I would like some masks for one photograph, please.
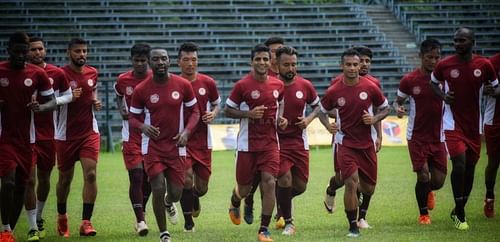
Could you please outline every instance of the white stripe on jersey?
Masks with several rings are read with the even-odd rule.
[[[489,96],[487,96],[486,103],[484,120],[484,124],[487,125],[493,125],[493,121],[495,114],[495,110],[497,103],[497,98]],[[499,115],[500,115],[500,114],[496,114]]]
[[[446,130],[454,130],[455,128],[455,123],[451,109],[450,105],[445,103],[444,107],[443,120],[443,129]],[[449,90],[449,88],[448,81],[445,80],[444,85],[444,90],[443,90],[446,94]]]
[[[137,114],[141,114],[143,111],[143,109],[136,108],[134,107],[130,107],[130,110],[128,110],[132,113]]]
[[[308,138],[307,133],[307,129],[302,129],[302,137],[304,148],[305,150],[309,150]],[[303,112],[302,111],[302,116],[305,117],[306,113],[306,109],[307,107],[308,106],[304,105]],[[319,101],[319,98],[316,99]],[[315,101],[313,103],[317,101],[315,99]]]
[[[197,99],[195,98],[192,99],[192,100],[186,103],[184,103],[184,106],[189,107],[190,107],[197,103]]]
[[[227,98],[226,103],[228,105],[233,108],[238,109],[238,104],[237,104],[233,101],[231,99]]]
[[[207,124],[207,147],[208,149],[212,149],[212,142],[211,129],[211,125],[209,124]],[[210,111],[211,107],[211,105],[217,105],[218,103],[213,104],[215,103],[210,104],[208,101],[206,104],[206,111]],[[219,97],[218,101],[219,99],[219,103],[220,102],[220,98]],[[203,115],[202,113],[201,115]]]
[[[180,134],[184,129],[184,109],[182,104],[180,105],[179,114],[179,118],[180,116],[179,122],[178,133]],[[186,156],[186,146],[179,146],[178,151],[179,149],[179,156]],[[190,103],[194,100],[193,106],[196,102],[196,99],[193,99],[193,100],[188,103]],[[188,106],[188,104],[184,103],[185,106]],[[192,106],[191,104],[190,106]]]
[[[221,103],[221,100],[220,96],[214,101],[210,103],[213,105],[217,105]]]
[[[142,133],[141,134],[142,138],[141,147],[141,151],[143,155],[149,154],[148,153],[149,143],[150,139],[149,137]],[[145,125],[151,125],[151,115],[150,111],[146,108],[144,110],[145,113],[144,122]]]
[[[34,119],[34,113],[32,110],[30,113],[30,143],[33,144],[35,143],[36,139],[36,135]]]
[[[407,140],[411,140],[415,124],[416,112],[416,104],[415,100],[411,95],[409,98],[410,108],[409,106],[410,111],[408,115],[407,134]],[[399,93],[398,91],[398,95],[399,97]]]
[[[58,119],[56,133],[55,139],[58,140],[62,140],[62,141],[66,140],[67,120],[68,110],[68,106],[66,103],[65,105],[61,105],[59,108]]]
[[[53,88],[50,88],[50,89],[43,91],[40,92],[40,95],[43,96],[49,96],[53,94],[54,92]]]
[[[130,129],[128,120],[122,120],[122,141],[127,142],[129,141],[130,135]],[[122,102],[124,106],[125,111],[126,110],[130,109],[129,108],[127,104],[124,96],[122,97],[116,97],[122,99]]]
[[[249,151],[249,122],[248,118],[241,118],[240,121],[240,128],[238,133],[237,146],[237,150],[240,151]],[[246,102],[242,102],[240,105],[239,110],[244,111],[250,111],[249,107]],[[229,102],[235,103],[227,99],[227,103],[230,107],[231,105]]]
[[[93,131],[98,134],[99,133],[97,119],[96,121],[94,110],[92,107],[92,119],[93,127]]]

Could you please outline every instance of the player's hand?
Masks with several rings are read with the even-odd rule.
[[[281,130],[285,130],[288,124],[288,120],[282,116],[279,116],[278,119],[278,126]]]
[[[362,116],[363,123],[367,125],[371,125],[375,123],[374,121],[375,121],[373,116],[365,110],[363,110],[364,114]]]
[[[402,118],[406,113],[406,109],[405,106],[401,105],[396,109],[396,113],[398,118]]]
[[[210,123],[214,120],[215,116],[215,112],[207,111],[202,115],[202,121],[207,124]]]
[[[488,83],[484,85],[484,94],[491,96],[494,96],[495,94],[495,89],[491,83]]]
[[[96,99],[97,100],[93,100],[93,105],[96,111],[100,111],[102,108],[102,104],[100,100]]]
[[[155,127],[150,125],[145,124],[140,127],[141,132],[145,134],[147,136],[153,139],[157,139],[158,138],[160,134],[160,130],[159,127]]]
[[[80,97],[82,93],[82,89],[81,87],[79,88],[72,89],[72,101],[74,101]]]
[[[129,118],[129,114],[128,110],[124,107],[123,107],[118,111],[120,111],[120,115],[121,115],[123,120],[128,120]]]
[[[377,137],[375,143],[375,151],[378,153],[381,149],[382,139],[381,137]]]
[[[263,105],[259,105],[261,106],[254,107],[252,110],[248,111],[248,118],[255,119],[259,119],[263,117],[264,113],[267,108]]]
[[[454,96],[454,92],[452,91],[450,91],[446,93],[444,97],[444,102],[447,104],[453,104],[454,102],[455,97]]]
[[[295,125],[299,127],[301,129],[306,129],[309,124],[311,121],[306,117],[298,117],[299,122],[296,122]]]
[[[188,141],[189,135],[189,131],[186,129],[185,129],[180,133],[178,134],[172,139],[177,140],[177,145],[178,147],[182,147],[186,146],[186,145]]]
[[[33,111],[34,112],[41,112],[42,110],[40,109],[40,105],[39,103],[36,99],[36,95],[32,95],[31,100],[31,102],[27,104],[27,107]]]
[[[338,132],[338,128],[336,123],[334,122],[331,123],[326,127],[327,131],[333,135],[334,135]]]

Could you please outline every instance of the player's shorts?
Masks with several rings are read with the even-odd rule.
[[[357,170],[360,177],[370,184],[375,185],[377,180],[377,159],[374,145],[364,149],[358,149],[347,147],[341,144],[337,144],[337,148],[338,152],[337,156],[340,166],[340,168],[343,180],[344,180],[352,176]]]
[[[186,170],[192,168],[195,175],[205,181],[209,181],[210,175],[211,175],[212,151],[211,149],[191,149],[187,148],[187,153],[185,165],[186,165]]]
[[[92,133],[92,134],[83,138],[79,139],[62,141],[56,140],[57,157],[57,161],[58,169],[62,171],[66,171],[70,169],[74,166],[76,161],[81,160],[81,158],[86,158],[91,159],[97,162],[98,160],[100,145],[100,137],[98,133]]]
[[[135,168],[140,164],[143,162],[143,155],[141,151],[141,144],[137,144],[132,142],[123,142],[122,146],[122,152],[126,169],[131,170]]]
[[[484,125],[484,133],[485,137],[487,154],[490,156],[495,157],[499,157],[500,155],[500,125]]]
[[[33,148],[33,164],[36,164],[37,168],[44,171],[50,172],[53,168],[55,164],[56,158],[56,145],[54,140],[42,140],[40,141],[36,141]]]
[[[33,165],[32,160],[33,150],[33,146],[30,144],[21,145],[17,144],[16,145],[8,143],[0,143],[0,177],[6,176],[8,174],[13,171],[16,171],[16,178],[23,182],[25,184],[28,180],[30,176]]]
[[[163,158],[155,156],[154,157],[150,155],[145,155],[144,160],[144,169],[150,180],[160,174],[166,171],[166,177],[168,182],[176,185],[180,187],[184,187],[185,167],[185,157],[181,156],[174,158]]]
[[[280,168],[278,176],[279,177],[285,174],[291,170],[294,177],[297,177],[304,182],[308,182],[309,170],[309,150],[298,150],[300,149],[292,150],[286,150],[280,149]]]
[[[477,137],[465,137],[465,135],[458,131],[445,130],[446,146],[450,157],[454,157],[461,154],[465,153],[467,162],[477,163],[479,159],[480,155],[481,143],[480,135],[477,135]]]
[[[239,185],[251,185],[256,173],[261,172],[267,172],[277,178],[279,171],[279,167],[280,157],[279,150],[275,150],[252,152],[238,151],[236,159],[236,180]]]
[[[408,140],[408,147],[411,160],[413,167],[413,171],[417,172],[421,170],[425,163],[431,162],[430,166],[436,168],[446,174],[447,172],[447,153],[445,144],[442,142],[425,142],[410,140]]]

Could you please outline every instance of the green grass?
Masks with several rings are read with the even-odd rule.
[[[329,178],[333,173],[330,149],[315,149],[311,151],[310,179],[307,191],[294,200],[294,216],[298,234],[292,237],[285,237],[278,231],[271,229],[274,241],[446,241],[498,241],[500,237],[500,216],[490,219],[485,218],[482,211],[484,192],[484,168],[486,164],[486,156],[483,151],[481,160],[477,167],[474,188],[466,208],[467,216],[471,229],[465,232],[455,230],[448,215],[453,206],[451,188],[448,175],[445,186],[437,193],[436,208],[431,212],[432,226],[422,226],[417,223],[418,211],[414,194],[415,175],[412,171],[406,147],[384,147],[379,156],[379,169],[378,184],[367,217],[372,229],[362,231],[362,236],[357,239],[346,239],[347,225],[342,201],[343,189],[337,194],[337,211],[331,215],[326,213],[323,207],[324,190]],[[150,232],[146,238],[139,237],[134,234],[133,225],[135,221],[128,196],[128,176],[123,164],[121,153],[103,153],[98,164],[98,181],[99,191],[92,220],[98,232],[97,238],[80,238],[78,231],[82,208],[81,195],[82,184],[81,169],[75,169],[75,175],[68,203],[70,222],[71,241],[158,241],[158,231],[150,204],[148,205],[147,216]],[[209,193],[201,199],[203,213],[195,220],[197,232],[190,234],[183,233],[183,219],[176,225],[167,225],[174,241],[255,241],[258,222],[251,225],[243,223],[238,226],[231,224],[227,214],[231,190],[235,183],[234,152],[213,152],[213,173],[209,186]],[[44,218],[48,221],[47,225],[48,237],[43,241],[69,241],[55,235],[56,206],[55,201],[55,185],[57,172],[53,172],[53,186],[44,213]],[[27,229],[25,212],[23,212],[16,230],[18,241],[25,241]],[[256,194],[256,214],[260,214],[260,196]],[[496,194],[500,193],[497,185]]]

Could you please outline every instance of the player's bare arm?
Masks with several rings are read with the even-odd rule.
[[[220,107],[219,104],[216,104],[211,106],[211,111],[206,111],[202,116],[202,121],[207,124],[212,122],[215,118],[219,112],[220,111]]]
[[[33,95],[32,98],[31,102],[27,104],[27,107],[31,109],[34,112],[40,112],[51,111],[55,110],[56,106],[57,106],[56,103],[55,95],[53,94],[44,98],[48,98],[49,100],[43,104],[40,104],[36,99],[36,95]]]
[[[118,96],[117,94],[116,99],[116,103],[121,116],[123,120],[128,120],[129,113],[124,103],[123,96]]]
[[[102,108],[102,102],[98,99],[97,95],[97,91],[98,90],[94,89],[93,94],[93,106],[96,111],[100,111]]]
[[[178,141],[177,142],[177,146],[182,147],[186,146],[187,143],[192,130],[197,124],[200,118],[200,114],[199,110],[196,106],[192,106],[188,108],[191,111],[191,115],[190,115],[186,126],[183,131],[177,134],[173,139]]]
[[[434,92],[437,95],[447,104],[452,104],[454,101],[454,92],[452,91],[445,93],[442,91],[439,84],[434,82],[431,80],[430,82],[431,88]]]
[[[388,106],[384,106],[386,107],[379,108],[377,114],[373,115],[368,112],[365,109],[362,117],[363,123],[367,125],[372,125],[376,123],[381,121],[383,119],[388,115],[390,111],[390,107]]]
[[[288,120],[283,116],[284,114],[284,102],[283,100],[279,102],[278,113],[278,127],[283,130],[285,130],[288,124]]]
[[[327,129],[328,132],[334,135],[338,130],[338,128],[335,122],[330,122],[329,118],[330,114],[324,113],[320,111],[318,114],[318,117],[323,126]]]
[[[224,112],[227,117],[239,119],[242,118],[259,119],[263,117],[264,113],[267,108],[263,105],[262,105],[255,107],[251,110],[247,111],[243,111],[230,107],[226,105],[224,109]]]
[[[320,108],[319,105],[314,105],[316,106],[312,106],[313,110],[308,116],[304,117],[299,117],[297,118],[301,121],[295,123],[295,125],[302,129],[306,129],[309,124],[317,117],[320,112]]]
[[[80,97],[82,92],[82,88],[80,87],[78,88],[72,89],[72,101],[74,101]]]
[[[398,96],[393,103],[393,107],[396,112],[398,118],[402,118],[407,112],[407,111],[404,105],[404,101],[407,99],[399,96]]]

